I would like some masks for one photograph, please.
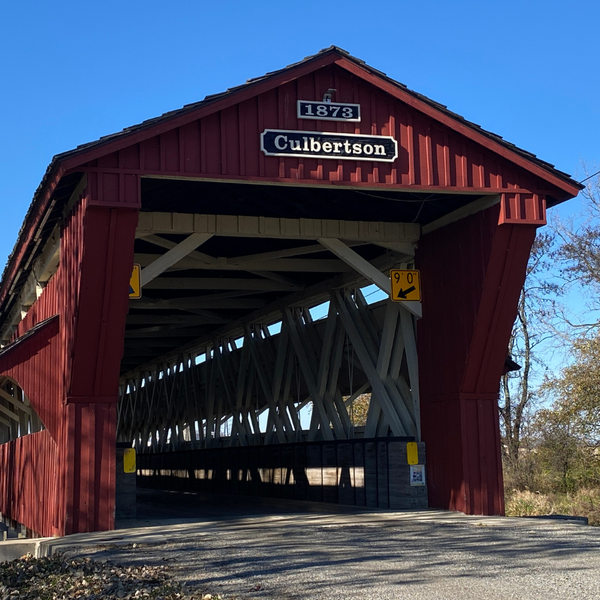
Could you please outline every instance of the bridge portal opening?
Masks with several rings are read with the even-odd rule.
[[[424,468],[425,448],[421,441],[416,328],[420,305],[390,302],[388,289],[382,289],[376,275],[392,268],[415,268],[415,253],[422,227],[447,219],[449,214],[498,200],[468,195],[234,183],[147,178],[142,180],[142,207],[136,236],[134,261],[141,266],[143,297],[130,300],[125,336],[117,430],[119,443],[132,443],[138,452],[138,485],[166,489],[219,492],[397,508],[427,507],[425,480],[412,481],[406,443],[417,443],[418,464]]]

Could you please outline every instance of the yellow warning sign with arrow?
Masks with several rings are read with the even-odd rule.
[[[411,301],[421,301],[420,276],[419,270],[403,270],[397,269],[390,271],[391,289],[391,300],[396,302]]]

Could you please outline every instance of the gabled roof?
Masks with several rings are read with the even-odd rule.
[[[249,80],[244,84],[207,97],[200,101],[162,115],[54,156],[35,194],[4,272],[0,286],[0,302],[6,297],[6,286],[11,284],[18,271],[17,267],[31,250],[33,237],[42,223],[48,224],[48,209],[53,198],[60,197],[54,208],[55,214],[75,179],[67,183],[68,172],[91,160],[211,113],[254,96],[263,91],[280,85],[323,67],[334,63],[431,117],[544,179],[561,190],[565,199],[575,195],[583,186],[549,163],[522,149],[451,111],[445,106],[411,90],[405,85],[391,78],[340,48],[332,46],[291,65]]]
[[[557,169],[554,165],[519,147],[503,139],[500,135],[490,132],[450,110],[446,106],[410,89],[404,84],[393,79],[337,46],[331,46],[309,57],[278,70],[267,73],[262,76],[250,79],[245,83],[220,93],[210,95],[198,102],[192,103],[126,128],[119,132],[113,133],[54,156],[34,197],[38,196],[48,182],[50,174],[61,163],[69,162],[69,169],[78,157],[85,159],[77,162],[90,161],[89,153],[130,137],[137,133],[147,132],[151,135],[156,135],[156,128],[169,122],[169,128],[177,126],[173,121],[192,114],[194,119],[198,117],[197,112],[235,97],[235,103],[240,101],[239,95],[243,92],[254,92],[254,88],[264,83],[278,79],[282,75],[289,74],[291,80],[299,75],[295,71],[302,67],[313,66],[311,70],[336,61],[336,58],[342,58],[358,66],[365,72],[390,85],[419,102],[469,129],[475,134],[494,142],[517,156],[544,170],[551,177],[560,179],[568,186],[583,189],[582,185],[572,179],[570,175]],[[106,148],[108,153],[114,150]]]

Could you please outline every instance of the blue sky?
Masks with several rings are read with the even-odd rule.
[[[600,3],[586,0],[481,2],[477,1],[358,1],[239,2],[106,0],[101,3],[24,1],[4,3],[0,10],[0,62],[2,77],[0,92],[0,196],[3,234],[0,238],[0,260],[3,264],[11,251],[30,201],[53,155],[178,107],[297,61],[334,43],[403,83],[576,176],[584,177],[581,162],[600,162],[599,46],[597,39]],[[560,209],[565,215],[577,209],[579,202],[571,202]]]

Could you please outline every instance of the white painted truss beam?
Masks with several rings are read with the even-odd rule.
[[[136,236],[146,238],[151,235],[170,234],[187,235],[197,233],[231,237],[260,237],[315,240],[322,237],[342,239],[355,242],[361,241],[371,243],[388,241],[415,243],[420,237],[420,225],[415,223],[398,223],[363,221],[352,221],[313,219],[294,219],[230,215],[218,215],[154,212],[140,212]]]
[[[205,234],[193,233],[184,240],[169,250],[141,271],[141,285],[146,287],[146,285],[180,260],[188,255],[198,247],[212,237],[212,234]]]

